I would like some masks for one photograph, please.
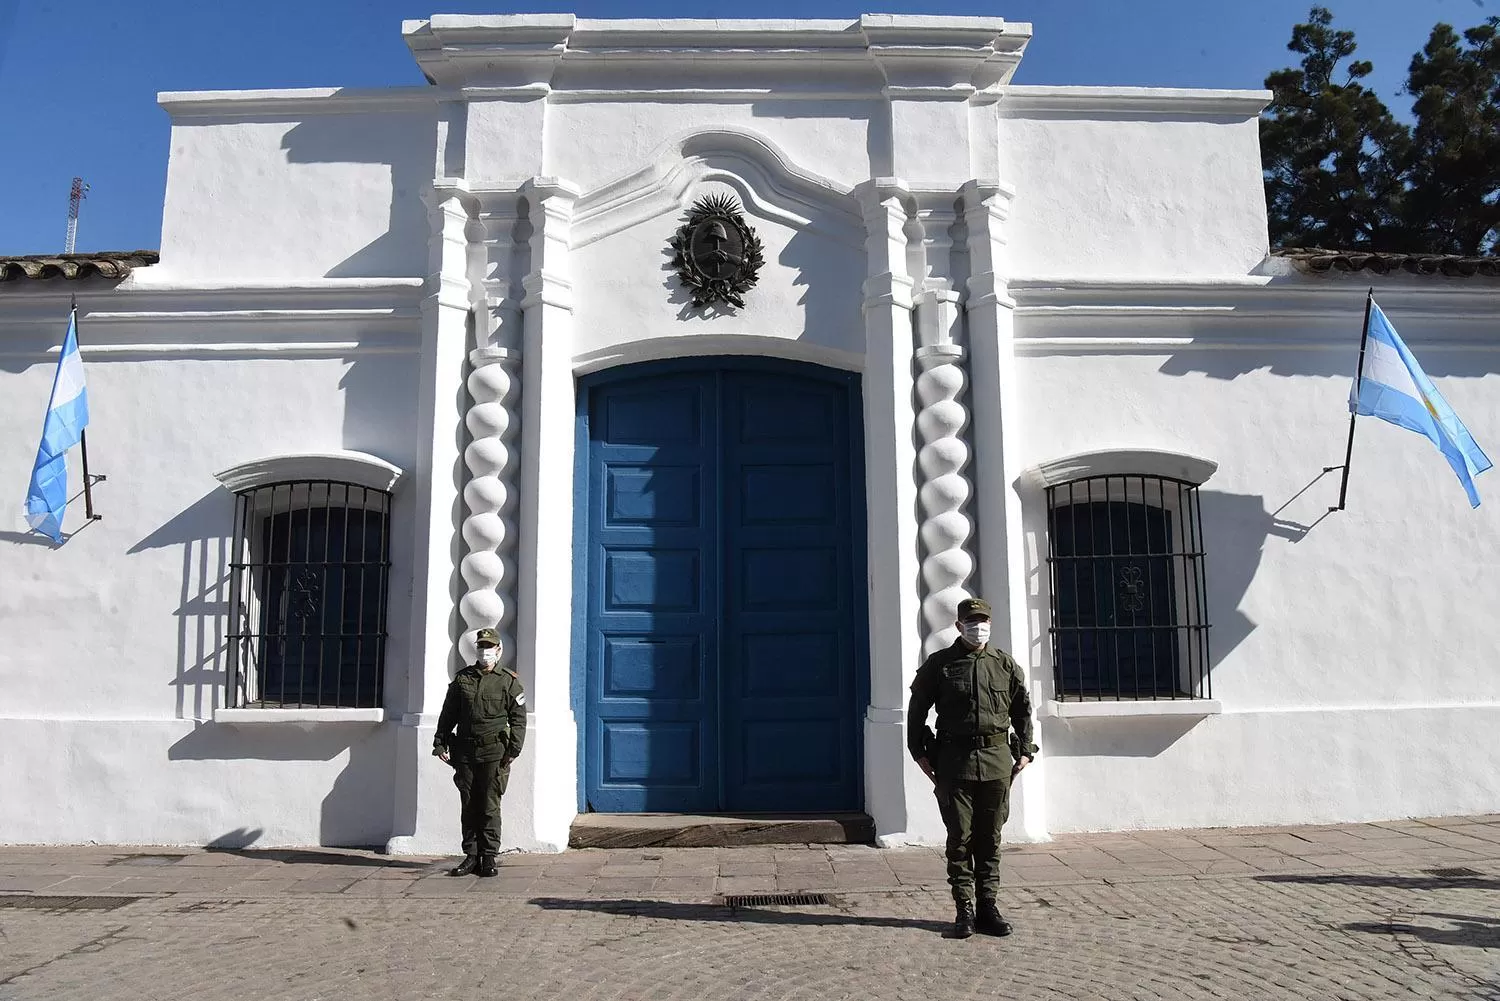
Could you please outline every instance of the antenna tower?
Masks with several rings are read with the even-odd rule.
[[[80,177],[75,176],[72,180],[70,194],[65,253],[70,254],[75,253],[76,237],[80,206],[80,202],[85,198],[90,186]]]

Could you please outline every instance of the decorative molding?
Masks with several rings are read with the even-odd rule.
[[[883,82],[903,89],[950,88],[943,97],[961,100],[978,90],[990,91],[1009,80],[1031,36],[1031,25],[994,18],[866,15],[857,20],[572,19],[571,15],[437,15],[428,20],[404,22],[403,35],[427,78],[445,88],[492,91],[514,99],[542,100],[541,94],[550,89],[554,99],[578,100],[577,92],[610,94],[619,83],[641,94],[660,92],[711,94],[724,82],[761,84],[776,96],[805,90],[876,93]]]
[[[466,382],[472,402],[465,415],[465,423],[473,439],[463,454],[470,477],[462,492],[468,512],[461,529],[467,549],[459,570],[467,588],[458,605],[465,624],[465,639],[479,628],[492,627],[501,633],[502,665],[510,667],[516,658],[513,638],[516,572],[514,554],[517,536],[518,463],[514,444],[519,428],[519,353],[505,348],[479,348],[469,354],[473,369]]]
[[[664,87],[655,89],[637,87],[620,89],[553,89],[549,99],[554,104],[579,103],[610,103],[643,101],[709,103],[766,101],[874,102],[879,100],[879,94],[868,89],[827,90],[811,89],[788,89],[773,87],[751,88],[688,88]]]
[[[1360,280],[1347,276],[1314,277],[1294,276],[1231,275],[1196,277],[1086,278],[1073,276],[1012,278],[1009,286],[1018,304],[1018,314],[1039,318],[1054,316],[1201,316],[1216,313],[1225,317],[1250,317],[1349,322],[1347,316],[1354,312],[1353,329],[1356,340],[1365,291],[1373,284],[1383,305],[1400,309],[1405,316],[1454,323],[1481,323],[1492,328],[1500,313],[1500,297],[1476,283],[1462,280],[1412,277]]]
[[[215,723],[238,725],[282,725],[379,724],[386,720],[386,710],[379,708],[220,708],[213,709],[212,719]]]
[[[1182,453],[1146,448],[1110,448],[1075,454],[1043,462],[1029,468],[1022,473],[1022,482],[1036,490],[1093,477],[1128,475],[1156,476],[1183,481],[1198,487],[1208,480],[1218,468],[1218,462]]]
[[[1273,98],[1268,90],[1194,89],[1133,87],[1045,86],[1010,86],[1001,89],[999,106],[1002,114],[1055,113],[1069,114],[1150,115],[1256,118]]]
[[[520,189],[527,200],[532,231],[529,244],[531,270],[522,280],[524,295],[521,305],[523,315],[533,313],[537,306],[551,306],[571,312],[573,305],[573,287],[569,265],[573,220],[581,192],[574,184],[558,178],[538,177],[525,182]]]
[[[80,354],[87,359],[113,360],[179,356],[191,358],[205,356],[247,358],[254,357],[269,358],[343,357],[385,355],[415,355],[420,349],[414,342],[384,342],[335,340],[315,341],[212,342],[192,340],[173,343],[131,343],[91,344],[80,347]],[[0,351],[0,358],[55,359],[60,352],[60,346],[53,345],[45,349],[32,351]]]
[[[175,120],[197,117],[232,118],[263,117],[298,117],[323,114],[363,114],[385,112],[435,111],[440,92],[430,87],[374,89],[325,88],[166,92],[157,93],[157,103]]]
[[[897,178],[874,178],[858,186],[853,193],[862,212],[865,234],[867,277],[863,284],[863,306],[865,310],[894,306],[908,311],[912,309],[915,284],[908,267],[906,225],[910,217],[911,192],[905,182]]]
[[[326,452],[287,454],[264,457],[237,464],[214,474],[215,478],[228,490],[235,492],[292,481],[323,480],[350,484],[393,493],[403,476],[403,469],[372,454],[349,450]]]
[[[1184,699],[1100,701],[1070,701],[1048,700],[1041,704],[1039,715],[1048,718],[1075,719],[1145,717],[1180,717],[1184,716],[1203,717],[1223,714],[1223,702],[1213,699]]]
[[[708,129],[682,133],[653,150],[644,167],[592,189],[580,198],[574,210],[571,247],[579,248],[652,219],[681,212],[694,188],[708,181],[722,181],[735,189],[749,214],[797,229],[818,232],[854,248],[864,239],[860,215],[848,189],[824,177],[801,169],[771,140],[755,133],[733,129]]]
[[[572,359],[573,374],[580,375],[628,364],[689,356],[693,357],[755,355],[802,361],[850,372],[863,372],[867,360],[864,351],[848,351],[812,343],[792,337],[771,337],[756,333],[722,334],[685,332],[606,346],[574,355]]]

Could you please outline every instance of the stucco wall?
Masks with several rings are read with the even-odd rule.
[[[163,102],[174,116],[163,219],[160,273],[183,279],[218,279],[417,276],[425,273],[427,225],[420,195],[434,176],[436,117],[430,107],[340,114],[316,104],[290,113],[284,108],[226,107],[208,117],[163,95]]]
[[[1246,274],[1254,269],[1267,253],[1266,217],[1260,168],[1257,119],[1253,115],[1223,116],[1200,111],[1173,111],[1165,100],[1160,111],[1115,112],[1089,109],[1086,97],[1078,97],[1079,108],[1059,111],[1001,110],[1000,154],[1004,179],[1016,186],[1017,196],[1008,229],[1015,276],[1147,277]]]
[[[224,694],[232,498],[212,474],[240,461],[281,453],[353,449],[372,452],[410,471],[415,463],[415,389],[409,356],[394,352],[311,357],[260,346],[215,353],[226,331],[200,323],[195,346],[145,345],[85,312],[80,324],[91,407],[91,470],[109,478],[94,489],[99,522],[83,525],[81,497],[71,505],[64,529],[78,532],[60,547],[15,530],[0,535],[0,683],[5,693],[0,711],[0,801],[26,808],[0,811],[0,842],[43,841],[329,843],[383,843],[390,827],[394,741],[389,725],[335,724],[308,731],[280,726],[237,728],[210,721]],[[67,300],[57,299],[51,325],[43,303],[12,300],[0,302],[0,316],[10,313],[0,359],[7,391],[0,398],[0,481],[27,483],[57,355],[44,353],[62,337]],[[393,507],[386,687],[398,713],[407,685],[413,496],[398,489]],[[11,524],[20,525],[22,490],[11,496]],[[297,335],[296,329],[260,330],[268,342]],[[70,486],[79,490],[78,454],[70,453]]]
[[[728,128],[760,133],[771,137],[793,162],[850,188],[871,176],[871,163],[880,161],[879,153],[871,148],[888,130],[889,113],[882,102],[867,100],[768,100],[725,102],[652,101],[648,100],[557,103],[548,108],[545,152],[546,174],[565,177],[586,189],[603,183],[646,163],[657,148],[672,139],[691,132]]]
[[[1052,830],[1309,822],[1463,813],[1500,803],[1500,755],[1484,737],[1500,714],[1500,678],[1491,665],[1500,629],[1487,615],[1500,517],[1494,499],[1473,511],[1444,459],[1426,439],[1373,419],[1359,420],[1346,511],[1336,512],[1340,474],[1347,432],[1347,396],[1357,353],[1361,295],[1352,289],[1323,312],[1261,320],[1251,316],[1198,328],[1204,347],[1163,343],[1193,329],[1174,320],[1076,323],[1073,334],[1116,339],[1116,344],[1057,348],[1067,324],[1029,325],[1054,339],[1050,346],[1026,349],[1024,316],[1020,393],[1025,422],[1025,465],[1097,448],[1139,446],[1186,452],[1220,463],[1201,491],[1211,629],[1212,693],[1225,715],[1207,718],[1043,719],[1048,827]],[[1472,318],[1401,309],[1395,292],[1386,310],[1480,443],[1500,439],[1500,355],[1479,339]],[[1027,547],[1034,627],[1027,665],[1043,701],[1052,693],[1044,497],[1027,493]]]

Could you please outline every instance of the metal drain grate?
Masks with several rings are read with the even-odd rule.
[[[724,904],[732,909],[748,907],[773,906],[813,906],[827,904],[826,895],[817,893],[791,893],[787,894],[764,894],[724,895],[723,900]]]
[[[112,866],[118,865],[137,866],[163,866],[175,864],[188,856],[180,854],[155,854],[145,853],[125,855],[116,858],[104,864]]]
[[[135,902],[141,898],[132,896],[48,896],[8,894],[0,896],[0,908],[70,911],[94,910],[99,911],[111,911]]]
[[[1427,874],[1441,878],[1466,878],[1483,876],[1482,872],[1466,867],[1449,867],[1447,868],[1436,868],[1424,870]]]

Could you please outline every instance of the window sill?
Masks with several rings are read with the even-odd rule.
[[[1104,717],[1108,718],[1182,716],[1204,717],[1223,713],[1222,701],[1212,699],[1168,699],[1162,700],[1048,701],[1043,705],[1041,715],[1045,717],[1073,719]]]
[[[212,719],[217,723],[242,725],[336,723],[377,724],[384,722],[386,717],[385,709],[376,708],[315,708],[299,709],[277,708],[216,708]]]

